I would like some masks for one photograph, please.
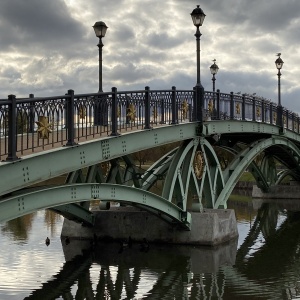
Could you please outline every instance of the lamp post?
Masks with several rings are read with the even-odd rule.
[[[201,26],[202,26],[205,16],[206,16],[203,11],[200,7],[198,4],[196,8],[192,11],[191,15],[193,22],[197,29],[195,34],[196,40],[196,45],[197,51],[196,49],[197,59],[197,85],[200,85],[201,87],[200,76],[200,40],[201,34],[199,28]]]
[[[281,56],[281,53],[277,53],[278,58],[276,59],[275,64],[278,71],[277,76],[278,74],[278,98],[277,115],[277,125],[281,126],[282,128],[283,124],[282,121],[283,110],[281,104],[281,87],[280,80],[281,74],[280,70],[282,69],[284,63],[280,56]]]
[[[102,49],[104,45],[102,42],[102,38],[105,37],[106,32],[108,27],[107,27],[105,23],[101,21],[97,22],[96,22],[93,27],[96,35],[99,39],[98,47],[99,49],[99,88],[98,92],[103,92],[102,85]]]
[[[202,116],[204,97],[204,89],[202,85],[201,86],[200,75],[200,40],[201,34],[199,28],[203,23],[205,16],[206,16],[203,11],[200,7],[201,6],[197,5],[197,8],[194,9],[191,14],[192,20],[197,29],[195,34],[196,40],[196,45],[197,67],[197,81],[195,89],[196,89],[195,103],[194,103],[196,114],[196,120],[202,122],[203,116]]]
[[[215,92],[215,76],[217,73],[219,69],[218,65],[215,63],[216,61],[216,59],[213,60],[214,63],[210,66],[210,71],[213,76],[212,78],[213,86],[213,92]]]
[[[214,63],[210,66],[210,71],[212,75],[213,89],[213,114],[214,118],[216,114],[215,97],[215,80],[216,80],[215,76],[217,73],[219,69],[218,65],[215,63],[216,61],[216,59],[213,60]]]

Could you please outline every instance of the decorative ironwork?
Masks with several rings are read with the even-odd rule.
[[[11,100],[1,99],[0,104],[0,159],[14,160],[16,156],[14,152],[21,153],[25,150],[33,151],[42,145],[36,140],[31,141],[33,132],[38,132],[38,137],[44,139],[43,146],[48,145],[52,147],[65,144],[69,146],[74,144],[74,128],[76,128],[76,138],[84,140],[93,137],[105,136],[111,131],[114,135],[119,130],[133,130],[133,124],[136,129],[147,128],[152,119],[153,124],[160,117],[159,123],[174,124],[185,121],[190,116],[192,121],[201,110],[194,106],[195,90],[179,91],[177,89],[174,96],[174,90],[149,90],[147,94],[143,91],[132,91],[112,93],[107,93],[100,97],[93,94],[84,94],[78,95],[74,94],[74,98],[67,96],[46,97],[40,98],[16,99],[15,108],[11,110]],[[265,117],[263,122],[276,124],[277,114],[272,103],[267,101],[265,113],[261,101],[256,101],[253,106],[254,96],[245,94],[242,104],[240,93],[234,94],[218,93],[218,120],[229,120],[233,111],[238,115],[243,113],[245,120],[252,121],[256,116]],[[205,92],[204,100],[207,105],[207,115],[211,116],[216,109],[212,92]],[[294,130],[291,114],[284,109],[282,119],[285,115],[284,126]],[[10,149],[6,146],[14,139],[18,139],[18,147]],[[145,95],[150,101],[150,108],[145,103]],[[12,122],[17,122],[9,131],[8,126]],[[38,119],[38,116],[47,116],[48,120],[42,118]],[[59,130],[66,130],[68,134],[62,134]],[[51,140],[47,138],[52,131]],[[113,110],[117,104],[117,113]],[[101,122],[105,126],[98,126]],[[9,120],[12,116],[13,120]]]
[[[193,164],[195,174],[197,179],[200,180],[202,177],[204,168],[204,164],[203,153],[200,151],[196,151]]]
[[[129,120],[133,122],[134,120],[135,122],[136,114],[136,110],[134,105],[132,104],[131,103],[127,109],[127,116],[129,119]]]
[[[86,117],[86,108],[82,105],[80,105],[79,108],[79,118],[81,119],[85,119]]]
[[[260,107],[257,107],[256,112],[256,116],[259,117],[261,116],[261,112]]]
[[[156,107],[154,107],[152,113],[153,118],[156,119],[157,119],[158,115],[158,112]]]
[[[187,115],[189,108],[189,107],[188,103],[185,99],[182,104],[181,115],[182,113],[182,119],[187,119]]]
[[[214,108],[213,100],[211,99],[210,98],[208,105],[208,109],[210,113],[212,113]]]
[[[104,162],[100,164],[103,176],[106,177],[108,176],[109,172],[111,167],[110,162],[106,161],[108,162]]]
[[[35,122],[38,126],[37,132],[40,139],[48,139],[49,137],[49,135],[52,131],[51,126],[52,128],[52,123],[49,123],[48,118],[49,117],[43,116],[39,116],[39,120]]]
[[[237,103],[235,109],[236,107],[236,114],[240,114],[241,113],[240,104],[241,103]]]

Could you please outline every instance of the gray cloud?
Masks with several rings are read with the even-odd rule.
[[[113,85],[119,89],[141,89],[148,85],[153,89],[165,89],[174,86],[181,89],[191,89],[196,83],[196,65],[195,28],[189,15],[199,2],[192,0],[170,0],[166,1],[150,0],[141,1],[135,0],[117,0],[113,1],[95,0],[58,0],[54,1],[40,0],[19,1],[15,0],[3,0],[0,4],[0,98],[4,98],[11,93],[21,96],[27,96],[30,92],[40,96],[63,94],[69,89],[74,89],[78,93],[94,92],[98,90],[98,40],[95,36],[92,26],[97,21],[104,21],[109,28],[103,42],[103,90],[110,90]],[[282,72],[282,103],[300,111],[300,107],[295,100],[300,89],[300,85],[297,79],[300,75],[298,64],[300,20],[299,14],[300,4],[299,0],[243,0],[237,1],[203,0],[200,4],[206,15],[201,31],[201,81],[206,90],[212,90],[211,74],[208,69],[215,57],[220,68],[216,83],[222,92],[239,91],[258,94],[277,102],[277,71],[274,64],[276,52],[282,52],[282,58],[285,63]]]
[[[1,2],[1,25],[0,38],[1,42],[0,47],[1,51],[12,51],[16,49],[21,52],[25,52],[29,53],[32,51],[39,54],[49,51],[55,51],[59,52],[63,49],[64,50],[71,45],[76,49],[75,44],[77,39],[84,35],[84,29],[81,23],[72,18],[66,5],[63,0],[52,1],[42,0],[29,0],[25,1],[9,0],[5,0]]]

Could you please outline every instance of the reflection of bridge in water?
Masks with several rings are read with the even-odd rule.
[[[26,299],[51,299],[61,296],[65,299],[73,299],[72,292],[72,286],[77,283],[76,299],[118,299],[125,298],[132,299],[140,294],[143,298],[170,299],[181,297],[186,298],[189,293],[193,295],[209,295],[213,288],[219,289],[216,284],[217,278],[216,274],[220,266],[233,264],[236,251],[236,242],[217,249],[177,246],[179,247],[151,245],[149,251],[140,250],[140,244],[133,244],[132,248],[125,249],[120,254],[120,245],[116,243],[99,243],[91,249],[90,242],[72,240],[69,244],[64,246],[65,257],[67,261],[60,272],[51,280],[44,284],[40,290],[33,291]],[[98,274],[92,278],[90,271],[92,264],[97,266]],[[204,278],[204,274],[214,273]],[[92,286],[97,286],[93,290]],[[93,282],[96,278],[97,282]]]
[[[300,244],[300,226],[299,213],[279,213],[276,206],[267,204],[262,206],[259,210],[247,237],[236,253],[236,243],[221,246],[217,249],[180,246],[168,246],[150,245],[149,251],[144,251],[137,243],[121,252],[119,244],[115,243],[100,243],[91,248],[89,241],[72,241],[67,245],[63,245],[66,262],[60,273],[56,275],[39,290],[34,291],[27,299],[50,299],[61,296],[65,299],[73,299],[76,293],[76,299],[102,299],[106,297],[113,299],[132,298],[139,296],[145,298],[154,299],[200,299],[224,299],[238,297],[246,294],[254,299],[259,295],[262,299],[289,299],[298,295],[297,282],[299,278],[295,277],[298,271],[290,272],[299,269],[300,263],[298,252]],[[91,266],[95,267],[91,274]]]

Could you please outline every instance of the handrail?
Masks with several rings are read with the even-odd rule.
[[[298,115],[264,98],[246,94],[221,93],[219,89],[215,92],[205,91],[203,96],[202,103],[196,88],[191,90],[177,90],[175,86],[171,89],[153,90],[146,86],[144,90],[126,91],[119,91],[115,88],[108,92],[77,94],[70,90],[64,95],[45,97],[36,97],[32,94],[27,98],[17,98],[13,95],[0,101],[0,158],[9,161],[17,160],[26,151],[34,152],[37,148],[48,149],[60,145],[71,146],[82,141],[107,135],[117,136],[123,131],[148,129],[161,124],[175,124],[188,122],[216,120],[240,120],[273,124],[300,133],[300,120]]]

